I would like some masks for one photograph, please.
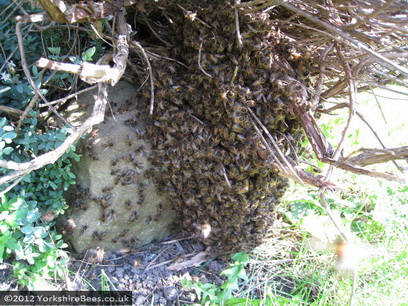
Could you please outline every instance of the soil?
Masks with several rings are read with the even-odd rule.
[[[133,299],[133,305],[153,305],[162,306],[194,304],[198,302],[195,291],[184,289],[180,281],[184,278],[203,283],[211,283],[220,285],[224,282],[219,273],[227,268],[228,262],[217,258],[211,258],[200,264],[179,270],[170,270],[172,264],[185,262],[197,254],[204,251],[204,245],[195,239],[191,239],[180,234],[163,242],[150,244],[133,251],[127,250],[121,250],[117,252],[104,252],[100,250],[89,250],[84,254],[71,259],[68,267],[71,272],[62,284],[53,284],[56,290],[102,290],[103,282],[112,290],[125,291],[132,291]],[[12,275],[12,267],[3,263],[0,267],[0,290],[12,290],[20,289]],[[104,274],[106,277],[104,282]]]

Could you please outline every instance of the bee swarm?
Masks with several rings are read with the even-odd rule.
[[[252,248],[260,244],[273,220],[273,212],[288,184],[270,164],[271,157],[254,126],[248,108],[252,110],[273,136],[284,154],[294,158],[301,149],[300,144],[303,138],[301,126],[285,105],[285,101],[291,94],[284,81],[288,76],[309,87],[307,56],[299,56],[289,42],[273,25],[268,12],[239,13],[239,30],[236,24],[236,17],[231,4],[224,1],[183,1],[182,7],[175,1],[161,1],[157,3],[144,5],[146,18],[133,26],[140,30],[136,38],[150,52],[155,94],[152,123],[148,129],[155,155],[153,163],[161,168],[164,187],[174,208],[179,215],[179,223],[187,231],[201,237],[205,244],[218,251],[236,251]],[[145,85],[142,90],[145,97],[150,98],[150,87]],[[242,47],[238,41],[238,30],[242,36]],[[204,228],[210,228],[212,232],[199,232]]]

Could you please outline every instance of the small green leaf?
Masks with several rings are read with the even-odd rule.
[[[33,233],[32,231],[33,235],[34,235],[38,238],[44,238],[47,234],[47,232],[45,228],[40,226],[38,226],[33,228]]]
[[[17,92],[22,93],[23,93],[24,90],[22,85],[21,84],[17,84],[15,87],[17,91]]]
[[[92,61],[92,58],[96,51],[96,47],[93,47],[89,49],[82,53],[82,59],[85,61]]]
[[[3,129],[4,131],[8,131],[9,132],[14,131],[14,128],[11,126],[4,126]]]
[[[21,228],[21,232],[22,232],[27,235],[32,233],[34,229],[31,225],[26,225],[28,226],[25,226]]]
[[[48,49],[51,53],[55,55],[59,55],[61,51],[61,48],[59,47],[48,47]]]
[[[33,65],[32,68],[32,72],[34,77],[36,77],[38,74],[38,69],[36,65]]]
[[[65,141],[66,140],[66,136],[63,134],[58,133],[55,137],[59,140],[61,141]]]
[[[12,139],[13,139],[18,135],[14,132],[8,132],[4,134],[3,133],[2,137],[7,143],[7,139],[11,140]]]
[[[4,148],[2,151],[3,154],[8,155],[12,152],[13,152],[14,148],[10,147],[6,147],[8,148]]]

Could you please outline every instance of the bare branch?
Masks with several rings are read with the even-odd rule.
[[[22,22],[20,21],[16,23],[16,34],[18,42],[19,50],[20,50],[21,62],[23,69],[29,83],[39,97],[47,104],[48,102],[44,95],[40,92],[31,76],[27,66],[24,49],[21,32]],[[52,105],[48,105],[49,108],[56,114],[58,118],[62,120],[64,123],[72,128],[72,126],[65,118],[60,115]]]
[[[54,163],[76,143],[85,133],[91,129],[93,125],[97,124],[103,121],[107,102],[107,84],[99,84],[98,97],[95,102],[94,108],[91,116],[78,128],[69,136],[66,139],[59,147],[54,150],[41,155],[28,162],[20,163],[9,161],[0,160],[0,167],[16,171],[0,178],[0,185],[4,184],[24,176],[32,171],[39,169],[48,164]]]
[[[147,66],[148,71],[150,80],[150,90],[151,94],[150,99],[150,108],[149,112],[151,116],[153,114],[154,102],[154,80],[152,71],[152,67],[150,63],[149,59],[143,47],[139,43],[135,41],[131,41],[131,46],[132,46],[137,50],[139,50],[142,54]]]
[[[346,158],[347,162],[353,165],[360,166],[365,166],[392,161],[399,160],[405,160],[408,164],[408,146],[405,146],[397,148],[382,149],[372,148],[361,148],[358,152],[363,152],[356,156]],[[351,156],[356,153],[352,153]]]

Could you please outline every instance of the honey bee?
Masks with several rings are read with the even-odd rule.
[[[145,224],[148,225],[151,223],[152,219],[151,215],[150,217],[149,215],[147,218],[146,216]]]
[[[102,148],[104,148],[103,151],[104,152],[110,148],[113,147],[114,143],[113,145],[113,142],[107,142],[109,143],[102,144]]]
[[[140,240],[135,237],[133,237],[130,239],[130,243],[134,245],[138,244],[139,242],[140,244]],[[140,261],[139,264],[140,266]]]
[[[81,229],[80,231],[80,235],[82,235],[88,228],[87,224],[86,226],[85,224]]]
[[[139,216],[137,211],[133,211],[130,216],[129,218],[129,222],[134,222],[139,219]]]
[[[112,219],[116,219],[116,214],[114,209],[111,209],[108,214],[107,217],[107,221],[110,221]]]
[[[105,187],[103,188],[102,189],[102,193],[106,193],[112,190],[114,188],[112,187]]]
[[[125,229],[121,231],[119,235],[119,237],[123,237],[127,235],[129,233],[129,229]]]
[[[111,166],[116,166],[116,165],[119,161],[121,158],[119,157],[117,157],[111,161]]]
[[[65,235],[71,235],[74,229],[76,229],[77,226],[75,220],[73,218],[69,218],[67,219],[66,219],[62,227],[62,234]]]
[[[127,135],[125,139],[126,144],[130,147],[131,145],[132,147],[131,136],[129,135]]]
[[[94,138],[98,137],[99,133],[99,129],[97,128],[93,128],[90,134],[90,138]]]
[[[131,206],[131,202],[132,201],[128,200],[126,201],[125,202],[125,206],[129,209],[130,209],[132,205]]]
[[[94,231],[92,235],[93,238],[99,241],[103,240],[106,236],[107,233],[106,232],[102,232]]]

